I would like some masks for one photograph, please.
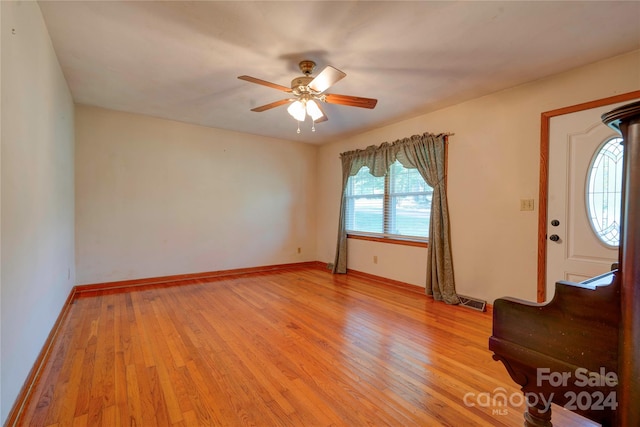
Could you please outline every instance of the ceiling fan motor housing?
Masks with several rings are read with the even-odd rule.
[[[315,78],[310,76],[302,76],[294,78],[291,82],[291,89],[296,93],[308,93],[311,91],[308,87],[308,84]]]

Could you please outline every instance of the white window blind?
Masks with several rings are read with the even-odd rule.
[[[375,177],[369,173],[369,169],[365,166],[354,176],[350,177],[347,184],[346,207],[346,229],[348,233],[413,240],[426,241],[428,237],[430,212],[433,189],[424,181],[417,169],[406,169],[397,161],[390,166],[386,175],[382,177]]]

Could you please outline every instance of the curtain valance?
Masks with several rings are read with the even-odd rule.
[[[425,145],[429,140],[438,139],[443,139],[444,143],[448,134],[437,134],[425,133],[421,135],[414,135],[408,138],[400,139],[390,143],[385,142],[377,146],[372,145],[364,149],[358,149],[341,153],[340,156],[343,162],[347,162],[350,166],[348,176],[356,175],[362,166],[367,166],[373,176],[380,177],[385,175],[388,170],[389,166],[397,160],[406,168],[418,168],[415,152],[427,149]]]

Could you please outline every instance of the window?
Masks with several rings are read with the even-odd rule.
[[[586,193],[586,200],[588,215],[592,229],[598,237],[606,246],[619,247],[620,231],[621,191],[622,183],[623,155],[622,138],[617,137],[605,141],[593,158],[588,174]]]
[[[424,180],[416,169],[408,169],[396,160],[390,167],[386,175],[382,177],[375,177],[369,173],[369,168],[363,166],[356,175],[350,177],[347,184],[346,199],[346,216],[345,225],[348,234],[366,235],[375,237],[390,238],[419,241],[427,241],[428,235],[431,204],[433,190]]]

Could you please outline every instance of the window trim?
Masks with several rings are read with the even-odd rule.
[[[347,232],[347,239],[359,240],[401,245],[428,248],[428,241],[411,239],[412,238],[402,239],[393,237],[377,236],[369,235],[362,233],[351,231]]]

